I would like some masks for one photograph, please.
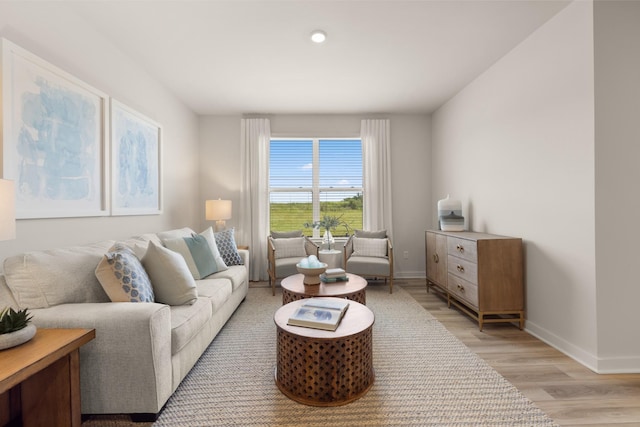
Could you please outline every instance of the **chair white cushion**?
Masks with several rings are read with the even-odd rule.
[[[351,256],[347,261],[345,270],[350,273],[365,276],[379,276],[381,277],[390,276],[390,266],[388,258],[373,257]]]
[[[276,274],[277,278],[283,278],[291,275],[298,274],[296,264],[300,262],[301,258],[297,257],[290,258],[280,258],[275,260]]]
[[[387,239],[373,238],[367,238],[353,237],[353,252],[352,256],[377,257],[383,257],[383,258],[387,256]]]
[[[298,257],[302,258],[307,256],[305,248],[305,241],[304,237],[296,237],[294,238],[285,238],[273,239],[274,246],[275,250],[275,259]]]

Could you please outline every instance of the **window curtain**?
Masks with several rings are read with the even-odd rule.
[[[268,119],[241,119],[241,184],[239,226],[238,234],[240,242],[248,242],[251,258],[249,276],[250,281],[267,280],[267,242],[269,214],[268,185],[268,172],[270,129],[270,123]]]
[[[392,205],[391,182],[390,139],[390,122],[387,118],[383,120],[361,120],[361,135],[363,158],[363,229],[368,230],[379,230],[386,229],[388,235],[392,237]]]

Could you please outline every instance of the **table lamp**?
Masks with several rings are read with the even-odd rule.
[[[218,199],[216,200],[207,200],[205,206],[205,215],[207,220],[211,220],[216,221],[215,230],[216,231],[224,230],[226,227],[225,220],[231,219],[232,215],[232,204],[231,200],[224,200]]]
[[[0,240],[8,240],[15,239],[16,235],[15,205],[14,182],[6,179],[0,179]]]

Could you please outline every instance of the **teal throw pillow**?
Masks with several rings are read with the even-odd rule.
[[[205,237],[197,234],[190,235],[192,236],[164,240],[163,243],[169,249],[182,255],[186,262],[190,272],[195,280],[199,280],[219,271],[218,267],[215,260],[214,255]]]

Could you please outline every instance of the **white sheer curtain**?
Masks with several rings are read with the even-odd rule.
[[[377,230],[386,229],[388,235],[392,237],[392,206],[391,183],[390,138],[390,123],[389,119],[381,120],[365,120],[361,121],[361,134],[363,157],[363,184],[364,189],[363,200],[363,229],[368,230]]]
[[[268,194],[268,170],[270,135],[270,123],[268,119],[241,119],[241,184],[239,226],[238,234],[240,242],[248,242],[251,256],[249,280],[267,280],[267,245],[269,207]]]

